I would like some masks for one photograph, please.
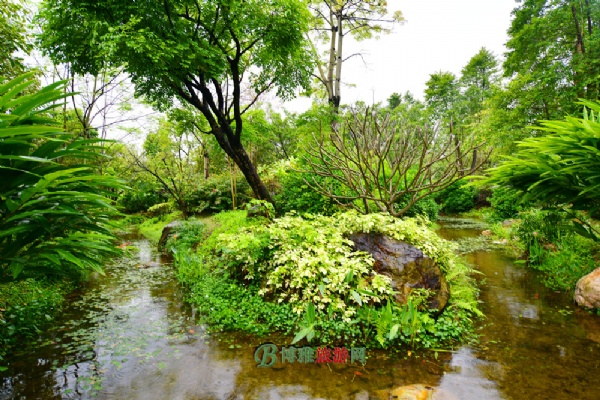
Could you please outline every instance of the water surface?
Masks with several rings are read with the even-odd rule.
[[[255,348],[266,340],[216,332],[209,333],[195,323],[194,310],[185,305],[168,259],[161,259],[145,240],[134,240],[132,244],[137,248],[133,256],[107,267],[107,277],[98,277],[79,293],[75,294],[59,319],[58,326],[45,334],[40,342],[9,359],[11,369],[0,374],[0,398],[47,399],[339,399],[374,399],[389,398],[390,389],[413,384],[429,385],[438,389],[437,399],[600,399],[600,387],[594,382],[600,371],[600,318],[575,307],[568,295],[547,290],[540,283],[540,277],[523,267],[499,250],[472,252],[465,257],[480,272],[482,308],[487,318],[477,323],[480,344],[464,346],[451,353],[439,353],[437,360],[431,352],[403,352],[390,356],[381,352],[368,352],[367,365],[311,364],[278,364],[272,368],[257,368],[253,355]],[[480,225],[459,225],[441,222],[440,236],[451,239],[480,236]]]

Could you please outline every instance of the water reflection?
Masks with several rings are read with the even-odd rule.
[[[439,387],[445,392],[451,393],[463,400],[498,399],[503,398],[494,380],[490,380],[485,376],[495,376],[495,380],[501,378],[504,370],[500,364],[495,362],[483,361],[477,358],[471,349],[467,347],[463,347],[453,355],[450,365],[453,371],[444,375],[441,380]]]

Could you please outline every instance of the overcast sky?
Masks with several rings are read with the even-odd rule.
[[[351,104],[359,99],[368,103],[384,101],[394,92],[402,93],[409,91],[422,100],[426,82],[431,74],[440,71],[450,71],[459,76],[461,70],[481,47],[485,47],[501,58],[505,51],[505,44],[508,38],[506,32],[511,22],[511,11],[518,5],[514,0],[388,0],[389,11],[401,10],[406,21],[403,25],[396,25],[392,33],[379,38],[345,45],[344,56],[362,50],[367,66],[357,56],[343,65],[342,80],[356,87],[343,86],[341,95],[343,104]],[[298,99],[284,106],[295,111],[304,111],[310,104],[310,100]]]

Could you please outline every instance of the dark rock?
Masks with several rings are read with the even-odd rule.
[[[428,309],[436,309],[441,312],[449,299],[449,289],[445,278],[439,266],[430,258],[424,255],[421,250],[404,242],[396,240],[381,234],[360,233],[351,235],[349,239],[354,242],[354,248],[371,254],[375,261],[374,266],[375,271],[392,279],[392,288],[397,292],[395,300],[401,304],[405,304],[412,289],[419,288],[429,289],[432,293],[427,302]]]
[[[173,221],[164,227],[160,238],[158,244],[158,251],[161,252],[165,252],[165,246],[168,240],[175,234],[174,230],[182,224],[180,221]]]

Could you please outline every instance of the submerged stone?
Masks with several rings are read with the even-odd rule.
[[[421,384],[412,384],[414,385],[409,385],[393,388],[389,390],[379,390],[376,394],[379,399],[386,400],[390,399],[403,400],[456,400],[456,397],[438,388]]]
[[[577,304],[586,308],[596,308],[600,309],[600,267],[588,274],[584,276],[577,282],[574,296],[574,300]]]
[[[382,234],[366,233],[352,234],[349,239],[353,241],[355,250],[359,250],[371,254],[375,261],[373,266],[375,271],[392,279],[392,288],[397,292],[395,296],[398,303],[405,304],[411,291],[417,288],[429,289],[433,293],[427,300],[427,309],[435,309],[441,312],[447,304],[450,294],[447,282],[440,268],[434,260],[424,255],[422,251],[412,245],[394,239]]]

